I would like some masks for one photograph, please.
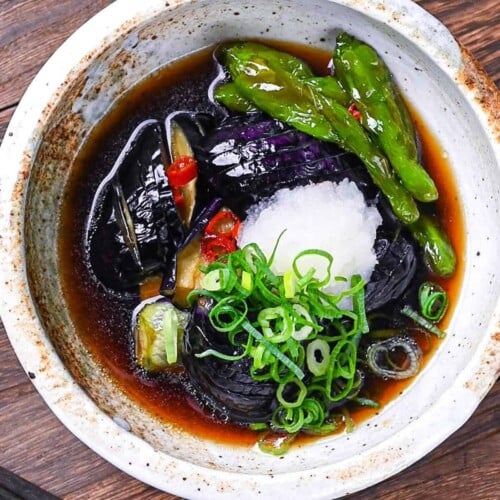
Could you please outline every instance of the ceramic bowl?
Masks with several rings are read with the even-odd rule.
[[[51,58],[31,84],[11,121],[1,151],[1,229],[2,317],[12,344],[25,370],[34,374],[34,384],[54,413],[77,437],[110,462],[135,477],[158,488],[188,498],[234,498],[279,497],[329,499],[362,489],[395,474],[429,452],[466,421],[494,382],[499,365],[500,277],[497,261],[500,254],[500,181],[497,110],[498,101],[491,83],[443,26],[411,1],[324,0],[144,0],[140,2],[117,0],[75,33]],[[384,56],[406,96],[436,136],[451,163],[462,206],[466,232],[464,281],[446,337],[436,354],[405,393],[353,433],[327,437],[292,450],[282,458],[262,454],[257,449],[223,445],[199,439],[157,421],[122,393],[90,356],[75,332],[62,295],[57,269],[57,235],[62,195],[73,159],[86,136],[122,93],[170,62],[186,54],[228,38],[255,37],[291,40],[327,49],[333,46],[336,34],[343,29],[371,43]]]

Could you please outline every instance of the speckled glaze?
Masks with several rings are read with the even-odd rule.
[[[189,498],[235,498],[276,497],[329,499],[359,490],[393,475],[425,455],[467,420],[498,376],[500,361],[500,275],[497,262],[500,250],[499,94],[483,73],[438,21],[408,0],[377,1],[367,0],[161,0],[118,0],[75,33],[46,64],[31,85],[13,117],[0,151],[1,177],[1,315],[12,344],[25,370],[34,375],[33,383],[58,418],[89,447],[126,472],[158,488]],[[295,449],[281,458],[262,454],[255,448],[233,447],[200,440],[176,429],[159,423],[114,386],[77,337],[63,299],[57,273],[57,229],[63,189],[75,154],[95,123],[105,115],[120,94],[162,66],[190,52],[228,38],[257,36],[283,40],[283,34],[294,34],[288,39],[330,49],[337,33],[343,29],[373,44],[386,60],[407,97],[437,137],[450,160],[461,198],[466,228],[465,270],[462,289],[446,338],[432,360],[404,394],[352,434],[327,437]]]

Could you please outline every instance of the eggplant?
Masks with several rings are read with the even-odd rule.
[[[192,146],[198,144],[213,127],[213,117],[205,113],[194,113],[182,111],[169,114],[165,121],[165,127],[170,158],[172,163],[185,156],[192,157],[196,157]],[[193,216],[197,206],[197,177],[180,188],[184,202],[179,208],[180,217],[186,227],[190,227]]]
[[[164,145],[161,124],[154,120],[146,120],[136,128],[108,174],[97,189],[92,205],[86,231],[86,247],[91,269],[97,278],[104,286],[113,290],[122,291],[128,290],[138,285],[145,276],[163,271],[166,261],[172,258],[185,236],[185,231],[179,216],[165,172],[165,166],[168,162],[168,154]]]
[[[206,206],[197,198],[196,178],[182,188],[185,202],[180,208],[176,206],[172,190],[165,172],[170,163],[183,155],[192,155],[191,142],[198,143],[210,128],[212,119],[209,115],[184,112],[169,115],[166,120],[167,140],[165,144],[162,125],[157,120],[145,120],[134,130],[109,173],[100,184],[93,201],[87,225],[85,243],[90,267],[96,277],[106,288],[120,292],[132,290],[147,276],[153,274],[165,274],[175,279],[176,254],[194,237],[193,232],[198,231],[211,205]]]
[[[210,355],[200,358],[196,356],[210,348],[227,355],[235,355],[234,348],[227,340],[227,336],[217,332],[212,328],[208,317],[210,302],[200,299],[192,312],[191,319],[184,336],[183,353],[183,363],[192,386],[202,401],[221,418],[243,423],[268,422],[277,406],[275,395],[277,386],[275,382],[255,381],[249,373],[250,362],[248,357],[235,361],[226,361]]]
[[[414,242],[405,236],[402,230],[387,234],[383,229],[378,232],[375,244],[375,251],[378,262],[365,289],[365,306],[368,311],[373,311],[402,296],[409,286],[415,275],[417,267],[417,255]]]
[[[135,353],[136,363],[147,371],[165,370],[170,364],[166,351],[165,328],[165,314],[169,312],[174,313],[177,319],[176,325],[177,335],[176,347],[181,345],[184,333],[188,320],[189,314],[176,308],[170,301],[162,297],[154,297],[143,302],[134,310],[132,322],[134,335]]]
[[[260,113],[231,115],[227,118],[194,149],[199,162],[199,175],[209,190],[224,198],[226,205],[240,216],[255,202],[272,194],[282,188],[329,180],[338,182],[345,178],[359,182],[358,175],[363,176],[364,169],[359,159],[335,145],[317,140],[281,122]],[[363,178],[359,184],[369,185]]]

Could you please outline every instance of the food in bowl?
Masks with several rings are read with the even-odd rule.
[[[79,334],[114,379],[138,403],[168,421],[195,434],[233,443],[258,443],[262,450],[280,454],[295,440],[351,428],[398,394],[419,371],[443,335],[443,319],[459,285],[462,230],[457,198],[445,163],[431,161],[436,146],[422,124],[417,129],[388,69],[372,47],[344,33],[338,37],[333,59],[334,73],[329,68],[330,54],[297,46],[267,45],[252,41],[229,42],[186,58],[130,91],[97,128],[76,160],[63,209],[60,251],[63,289]]]

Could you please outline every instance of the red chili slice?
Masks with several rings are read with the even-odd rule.
[[[355,103],[354,103],[348,108],[348,112],[357,120],[360,121],[362,116]]]
[[[232,239],[236,239],[241,224],[239,219],[230,209],[221,209],[208,223],[205,229],[205,234],[210,235],[230,238]]]
[[[172,192],[175,204],[178,208],[184,204],[184,197],[182,191],[180,187],[172,187]]]
[[[201,244],[201,249],[202,255],[206,261],[211,262],[217,259],[223,255],[236,251],[236,240],[232,238],[220,236],[207,236],[202,239]]]
[[[182,156],[166,168],[166,174],[170,184],[173,187],[182,187],[197,177],[197,163],[194,157],[187,156]]]

